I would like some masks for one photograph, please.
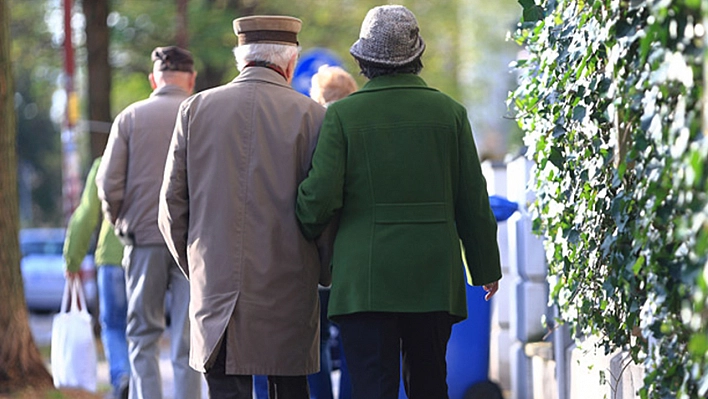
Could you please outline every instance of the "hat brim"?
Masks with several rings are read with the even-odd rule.
[[[277,44],[297,46],[298,42],[297,35],[301,30],[302,22],[300,19],[287,16],[261,15],[238,18],[233,21],[233,29],[239,40],[239,45],[263,43]]]
[[[420,36],[417,48],[408,57],[402,58],[386,58],[377,56],[370,53],[367,49],[366,39],[360,38],[350,47],[350,54],[354,57],[358,59],[382,65],[391,66],[391,67],[402,66],[411,63],[422,55],[426,47],[424,40]]]

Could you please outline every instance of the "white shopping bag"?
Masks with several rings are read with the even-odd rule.
[[[51,366],[54,385],[58,388],[68,387],[79,388],[95,393],[97,384],[97,358],[90,315],[87,310],[86,302],[79,278],[67,278],[60,312],[53,319],[51,343]]]

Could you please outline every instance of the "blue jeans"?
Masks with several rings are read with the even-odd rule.
[[[263,375],[254,375],[254,387],[256,395],[256,399],[268,399],[268,385],[267,376]]]
[[[330,291],[321,289],[319,290],[320,310],[320,372],[314,374],[308,375],[308,381],[310,388],[311,399],[333,399],[333,390],[331,377],[331,373],[333,369],[333,361],[331,351],[332,342],[335,338],[339,355],[340,373],[339,399],[351,399],[351,385],[340,334],[333,338],[330,332],[332,327],[337,327],[327,317],[327,313]]]
[[[101,336],[105,353],[109,366],[110,380],[114,392],[117,392],[123,379],[130,377],[130,368],[126,336],[127,304],[124,270],[120,265],[102,265],[97,268],[97,277],[99,300],[99,319],[101,327]]]
[[[339,392],[338,399],[352,399],[352,395],[351,380],[349,374],[348,368],[344,354],[344,350],[341,335],[338,330],[337,339],[336,337],[340,358],[339,356],[340,375],[339,388]]]
[[[308,381],[310,388],[311,399],[333,399],[333,395],[331,377],[331,357],[329,351],[329,345],[328,341],[323,341],[320,346],[320,371],[314,374],[308,375]]]

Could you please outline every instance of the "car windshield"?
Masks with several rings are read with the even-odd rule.
[[[23,256],[32,255],[62,255],[63,242],[26,242],[21,244],[21,251]]]

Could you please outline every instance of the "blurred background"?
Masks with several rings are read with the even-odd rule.
[[[303,56],[314,50],[325,51],[356,77],[360,86],[365,83],[348,52],[350,45],[357,39],[361,22],[369,8],[384,3],[370,0],[59,0],[10,0],[13,70],[15,81],[15,104],[17,116],[21,228],[63,227],[78,201],[92,159],[102,153],[113,116],[129,104],[147,97],[151,91],[147,78],[151,68],[150,53],[154,47],[175,44],[189,49],[194,55],[198,72],[197,91],[223,84],[238,76],[231,49],[238,43],[231,27],[233,18],[254,14],[282,14],[296,16],[303,20],[303,29],[299,36]],[[507,116],[506,96],[516,83],[509,67],[520,48],[506,37],[517,23],[522,9],[515,0],[402,0],[394,3],[404,5],[416,13],[427,48],[423,56],[424,69],[421,75],[430,85],[450,95],[467,107],[481,159],[502,160],[519,152],[521,141],[518,126]]]

